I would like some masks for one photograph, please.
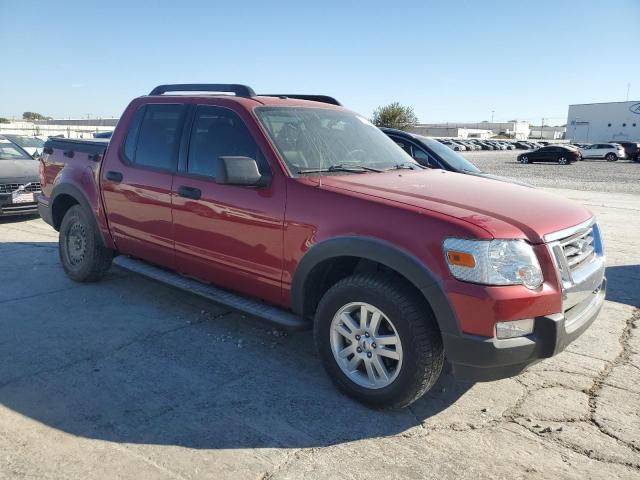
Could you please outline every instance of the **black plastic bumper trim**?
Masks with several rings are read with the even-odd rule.
[[[596,319],[603,305],[606,291],[606,280],[604,278],[600,288],[593,296],[564,314],[536,317],[534,334],[528,336],[501,340],[470,335],[443,335],[446,355],[452,365],[454,376],[469,381],[490,381],[517,375],[532,364],[560,353],[572,342],[580,336]],[[565,327],[565,323],[572,323],[569,332]],[[576,321],[573,316],[581,317]]]

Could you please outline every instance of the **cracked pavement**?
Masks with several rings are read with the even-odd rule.
[[[338,394],[322,370],[309,332],[286,334],[270,326],[114,267],[102,283],[80,285],[67,280],[57,259],[57,234],[39,219],[0,220],[0,253],[5,281],[0,292],[0,478],[106,478],[253,479],[368,478],[377,474],[386,478],[640,478],[640,195],[553,189],[557,193],[585,203],[599,216],[608,257],[608,300],[595,324],[562,354],[536,364],[518,377],[490,383],[468,384],[445,374],[432,391],[406,410],[373,411]]]

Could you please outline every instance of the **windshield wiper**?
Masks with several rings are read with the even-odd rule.
[[[299,169],[297,173],[299,174],[312,173],[334,172],[338,172],[340,171],[345,172],[358,173],[375,172],[379,173],[384,171],[383,170],[376,168],[363,165],[336,164],[325,168],[313,168]]]
[[[429,168],[420,164],[416,163],[408,162],[403,162],[405,163],[400,163],[395,165],[387,170],[409,169],[413,170],[416,169],[425,169]]]

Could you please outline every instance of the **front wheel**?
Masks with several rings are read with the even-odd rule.
[[[440,376],[444,358],[441,336],[434,317],[424,300],[392,277],[380,275],[358,274],[342,280],[329,289],[321,300],[316,313],[314,335],[317,348],[326,370],[335,384],[349,396],[375,407],[403,407],[409,405],[430,389]]]
[[[557,159],[559,160],[557,160],[560,165],[567,165],[569,162],[567,158],[563,156],[562,156]]]
[[[608,153],[605,157],[605,159],[609,162],[617,161],[618,157],[613,153]]]
[[[520,162],[524,164],[526,164],[530,163],[529,157],[525,155],[521,157],[520,158]]]
[[[80,282],[91,282],[100,280],[107,272],[112,262],[113,255],[112,251],[100,245],[96,238],[95,232],[87,213],[78,205],[74,205],[66,213],[61,223],[59,237],[59,256],[65,272],[72,280]]]

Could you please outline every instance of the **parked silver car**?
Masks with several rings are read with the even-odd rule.
[[[600,159],[605,159],[608,161],[614,161],[627,158],[626,152],[622,145],[613,143],[598,143],[584,147],[581,150],[583,159],[593,158]]]

